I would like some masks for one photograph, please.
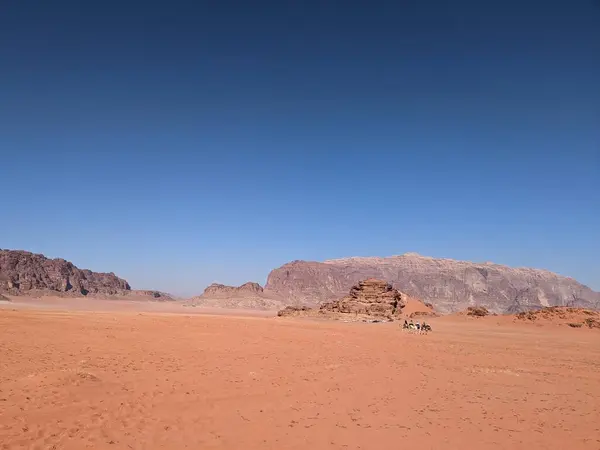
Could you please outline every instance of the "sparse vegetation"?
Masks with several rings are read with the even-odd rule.
[[[410,318],[429,317],[439,317],[439,315],[438,314],[434,312],[424,311],[417,311],[410,314],[409,317]]]
[[[280,317],[285,316],[291,316],[300,314],[304,312],[310,312],[312,308],[305,306],[287,306],[282,310],[278,311],[277,315]]]
[[[584,323],[590,328],[600,328],[600,320],[599,320],[592,318],[588,318],[584,320]]]
[[[490,314],[486,307],[468,307],[467,309],[467,313],[465,313],[469,316],[478,317],[484,317]]]
[[[569,326],[573,328],[580,328],[584,325],[581,323],[568,323],[568,327]]]
[[[517,314],[516,317],[521,320],[528,320],[532,321],[536,320],[537,317],[534,311],[525,311]]]

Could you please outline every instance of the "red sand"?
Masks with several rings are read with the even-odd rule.
[[[600,333],[596,330],[521,325],[508,322],[449,318],[431,319],[435,331],[425,337],[401,332],[396,324],[353,324],[274,318],[212,316],[192,314],[188,307],[178,310],[186,314],[127,311],[53,311],[4,305],[0,312],[0,449],[312,449],[393,449],[413,447],[421,449],[600,449]],[[119,302],[112,302],[110,308],[124,308]]]
[[[408,298],[403,309],[402,308],[402,313],[404,317],[410,317],[411,314],[418,313],[433,313],[434,311],[433,309],[427,306],[422,302],[418,300],[412,298]],[[423,316],[426,318],[428,316]]]

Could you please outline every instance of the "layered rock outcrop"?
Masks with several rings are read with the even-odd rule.
[[[520,321],[540,323],[552,323],[562,325],[567,325],[573,328],[587,328],[600,330],[600,312],[583,308],[561,307],[550,307],[535,311],[522,312],[515,315],[515,320]]]
[[[314,315],[317,311],[309,307],[305,306],[287,306],[283,309],[278,311],[277,316],[282,317],[299,316]]]
[[[401,316],[405,302],[402,294],[385,281],[373,279],[370,279],[359,282],[351,288],[348,295],[338,300],[324,303],[320,306],[320,310],[329,312],[369,316],[379,318],[393,319]]]
[[[572,279],[544,270],[525,268],[514,268],[492,263],[476,263],[427,257],[410,253],[403,255],[384,258],[374,257],[337,259],[323,262],[294,261],[272,271],[268,276],[265,291],[281,298],[286,305],[299,305],[316,306],[340,297],[352,286],[361,280],[372,278],[388,280],[399,291],[432,304],[438,312],[445,313],[458,312],[470,306],[484,306],[492,313],[517,313],[521,311],[559,305],[600,308],[600,294]]]
[[[185,303],[191,306],[216,307],[220,308],[239,309],[278,310],[284,305],[277,296],[271,293],[266,293],[262,287],[258,283],[248,282],[240,286],[231,286],[213,283],[205,289],[202,295],[190,299]]]
[[[0,291],[13,295],[21,295],[36,292],[45,292],[84,296],[91,294],[115,295],[130,291],[130,287],[126,280],[119,278],[113,273],[100,273],[78,268],[70,262],[60,258],[54,259],[47,258],[43,255],[24,251],[0,250]]]
[[[258,283],[252,282],[248,282],[238,286],[231,286],[215,283],[208,286],[204,291],[202,295],[209,297],[226,297],[240,295],[258,295],[262,294],[264,290]]]
[[[176,300],[171,294],[159,291],[151,290],[131,290],[129,291],[124,291],[122,295],[121,295],[123,299],[128,300],[135,300],[139,299],[143,300],[160,301],[174,301]]]
[[[392,321],[401,317],[408,297],[398,291],[385,281],[374,279],[369,279],[359,282],[351,288],[349,294],[340,299],[323,303],[317,308],[311,308],[307,306],[288,306],[278,312],[278,316],[322,317],[320,318],[372,321]]]

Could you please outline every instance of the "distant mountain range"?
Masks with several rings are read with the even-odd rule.
[[[188,300],[188,303],[201,306],[219,306],[231,308],[276,309],[289,305],[298,306],[314,306],[343,297],[351,287],[361,281],[372,278],[388,281],[397,290],[432,304],[437,312],[448,313],[464,310],[468,306],[483,306],[495,313],[514,313],[551,306],[573,306],[600,309],[600,294],[573,279],[540,269],[516,268],[490,263],[476,263],[427,257],[412,253],[387,257],[354,257],[321,262],[293,261],[273,270],[269,275],[265,287],[250,282],[238,287],[215,284],[208,287],[202,295]],[[48,294],[103,297],[131,295],[160,300],[172,300],[170,295],[156,291],[132,291],[128,282],[112,273],[99,273],[79,268],[64,259],[49,259],[42,255],[23,251],[0,249],[0,294],[17,295]]]
[[[50,259],[41,254],[37,254],[25,251],[0,249],[0,292],[9,295],[32,295],[91,296],[100,297],[125,296],[134,299],[172,300],[171,296],[158,291],[138,290],[132,290],[128,282],[112,273],[99,273],[84,269],[80,269],[70,262],[60,258]]]
[[[215,307],[220,307],[238,309],[278,310],[285,306],[281,298],[274,294],[266,292],[258,283],[249,282],[237,287],[214,283],[207,287],[202,295],[189,299],[186,303],[192,306]]]

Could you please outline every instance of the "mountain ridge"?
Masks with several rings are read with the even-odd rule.
[[[328,259],[321,262],[327,264],[332,264],[356,261],[372,261],[408,257],[420,258],[428,260],[446,261],[446,262],[463,264],[468,265],[478,265],[499,267],[517,270],[531,271],[551,274],[571,280],[576,281],[583,286],[590,287],[578,281],[573,277],[556,272],[549,269],[524,266],[513,266],[506,264],[497,263],[492,261],[486,261],[482,262],[478,261],[461,260],[447,257],[435,257],[426,255],[422,255],[416,252],[407,252],[399,255],[391,255],[386,257],[372,256],[356,256]]]
[[[94,272],[88,269],[80,269],[71,262],[61,258],[55,258],[51,259],[42,254],[21,250],[12,250],[0,249],[0,291],[15,295],[22,295],[30,292],[41,291],[53,292],[79,296],[84,296],[96,294],[113,295],[131,291],[131,287],[127,281],[117,276],[112,272]]]
[[[397,289],[423,301],[432,303],[439,312],[449,313],[464,309],[469,306],[481,305],[496,313],[512,313],[551,306],[575,306],[600,308],[600,294],[571,277],[560,275],[545,269],[522,267],[517,268],[490,262],[482,263],[424,256],[414,253],[385,257],[351,257],[326,260],[322,262],[295,260],[273,270],[268,276],[265,291],[280,295],[286,304],[314,306],[341,296],[354,284],[362,279],[373,278],[385,279]]]
[[[257,283],[248,282],[240,286],[230,286],[214,283],[207,287],[202,295],[190,298],[187,302],[197,305],[258,309],[278,309],[285,306],[317,306],[325,302],[342,298],[352,286],[364,280],[372,278],[384,280],[400,291],[412,297],[431,304],[441,313],[450,313],[465,309],[470,306],[482,306],[496,313],[514,313],[554,306],[571,306],[600,309],[600,294],[571,277],[558,274],[549,270],[525,267],[512,267],[491,262],[483,263],[425,256],[413,252],[388,257],[372,256],[360,256],[314,261],[293,260],[269,272],[264,288]],[[0,250],[0,292],[9,295],[42,295],[95,296],[114,297],[123,295],[173,301],[173,296],[158,291],[132,290],[128,282],[111,272],[105,273],[82,269],[62,258],[48,258],[41,254],[20,250]]]
[[[277,310],[284,306],[278,296],[265,292],[263,288],[260,284],[253,282],[247,282],[239,286],[232,286],[219,283],[213,283],[206,287],[201,295],[192,297],[185,302],[190,306],[215,307],[237,309]]]

